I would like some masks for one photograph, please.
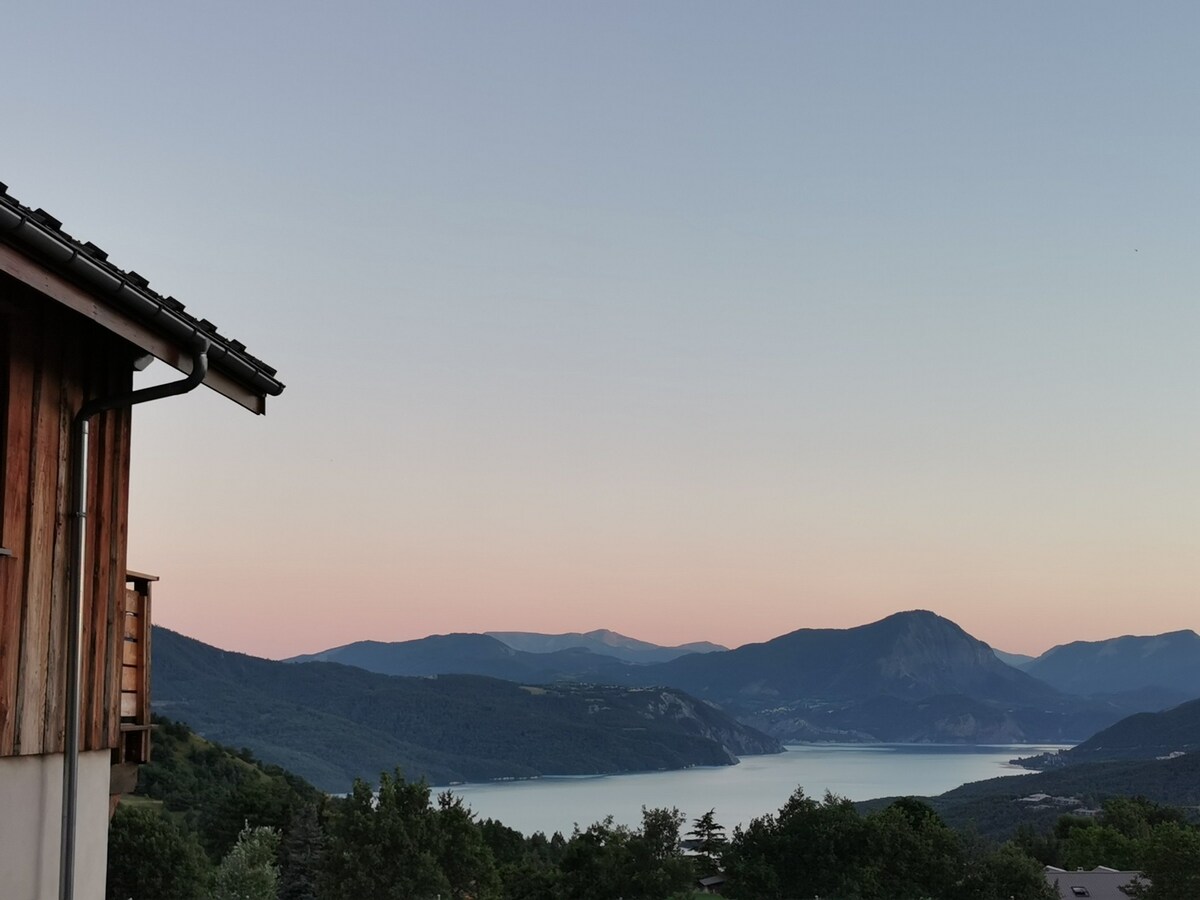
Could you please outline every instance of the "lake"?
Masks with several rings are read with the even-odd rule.
[[[1027,774],[1027,770],[1009,765],[1009,759],[1060,749],[1063,745],[965,746],[961,745],[813,744],[789,746],[784,754],[743,757],[739,765],[608,776],[549,777],[531,780],[450,786],[481,818],[493,818],[525,833],[562,831],[566,836],[577,822],[582,828],[611,814],[617,823],[635,826],[641,822],[641,806],[679,808],[685,815],[688,823],[711,808],[730,834],[736,824],[747,824],[751,818],[778,810],[797,786],[803,786],[807,794],[821,799],[827,790],[856,801],[895,795],[936,795],[969,782],[1004,775]]]

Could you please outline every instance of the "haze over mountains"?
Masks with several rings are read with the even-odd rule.
[[[1117,707],[1082,703],[1066,697],[1044,683],[1000,661],[989,646],[969,635],[954,623],[928,610],[897,613],[874,623],[847,629],[802,629],[761,644],[750,644],[725,653],[681,657],[644,673],[716,703],[782,740],[920,741],[951,742],[1069,741],[1080,739],[1130,711]]]
[[[559,635],[512,632],[440,635],[396,643],[363,641],[279,663],[226,653],[169,633],[156,644],[155,704],[222,743],[244,744],[326,786],[400,762],[414,774],[449,780],[672,767],[776,749],[774,741],[850,741],[988,743],[1081,741],[1134,712],[1163,708],[1192,688],[1190,674],[1200,663],[1200,641],[1192,632],[1061,646],[1018,669],[1002,661],[993,649],[941,616],[918,609],[849,629],[804,629],[732,650],[664,648],[605,631]],[[573,754],[563,736],[597,747],[596,754]],[[598,697],[611,722],[588,715]],[[1066,689],[1033,676],[1039,664]],[[666,719],[686,727],[667,738]],[[654,747],[661,739],[673,746],[668,753]],[[712,743],[687,743],[689,733]],[[555,704],[530,699],[555,696]]]
[[[210,740],[250,749],[263,759],[280,764],[327,790],[346,791],[356,776],[372,781],[399,765],[410,778],[425,777],[434,783],[559,774],[600,774],[737,763],[737,756],[780,751],[778,742],[677,690],[578,685],[521,686],[510,681],[466,675],[445,675],[434,678],[393,677],[334,663],[288,664],[221,650],[162,628],[154,628],[153,700],[156,711],[184,722]]]
[[[1182,699],[1200,696],[1200,636],[1189,629],[1152,636],[1123,636],[1101,641],[1078,641],[1054,647],[1024,667],[1025,671],[1065,692],[1080,694],[1107,694],[1157,688],[1173,691]]]
[[[1085,702],[1003,662],[991,647],[934,613],[920,610],[894,614],[877,622],[848,629],[802,629],[774,639],[729,650],[677,655],[680,648],[666,648],[674,657],[664,662],[636,664],[593,648],[636,645],[641,660],[652,646],[608,632],[566,635],[499,634],[540,652],[516,649],[486,634],[445,635],[398,643],[359,642],[293,660],[337,661],[383,673],[408,675],[475,674],[533,683],[592,681],[624,685],[677,687],[715,704],[781,740],[1006,742],[1010,741],[1077,741],[1131,712],[1168,706],[1168,698],[1152,693],[1099,697]]]
[[[460,633],[392,643],[361,641],[317,653],[290,658],[287,663],[333,662],[354,666],[382,674],[404,676],[428,676],[446,674],[471,674],[539,684],[565,680],[579,680],[612,683],[625,683],[625,672],[631,664],[611,656],[594,653],[584,648],[570,648],[546,652],[529,652],[516,649],[487,634]]]
[[[532,632],[486,632],[514,649],[537,653],[544,653],[577,648],[581,648],[620,659],[626,662],[642,664],[664,662],[689,653],[705,653],[728,650],[724,646],[708,642],[698,642],[669,647],[665,647],[639,640],[605,629],[599,629],[584,633],[543,634]]]

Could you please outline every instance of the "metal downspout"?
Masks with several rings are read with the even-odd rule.
[[[89,419],[100,412],[125,407],[190,392],[202,382],[208,370],[209,340],[197,334],[192,356],[192,370],[184,379],[87,402],[74,417],[72,425],[72,449],[73,455],[71,533],[72,552],[69,579],[67,637],[67,658],[61,835],[60,844],[59,900],[74,900],[79,749],[80,745],[82,612],[84,597],[83,572],[86,556],[87,476],[89,448]]]

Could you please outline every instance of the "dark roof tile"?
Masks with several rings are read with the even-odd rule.
[[[30,214],[47,227],[56,232],[61,231],[62,226],[62,222],[51,215],[43,209],[39,208]]]
[[[83,243],[82,247],[89,256],[100,261],[106,261],[108,257],[108,253],[98,247],[90,241]]]
[[[256,389],[272,395],[280,393],[284,386],[275,379],[277,370],[245,351],[245,344],[220,336],[215,325],[207,320],[199,320],[185,311],[185,305],[173,297],[160,295],[150,289],[148,280],[135,271],[124,272],[108,261],[108,254],[91,242],[81,243],[61,229],[61,222],[42,209],[33,210],[21,204],[7,193],[7,185],[0,183],[0,199],[9,210],[53,233],[56,240],[63,242],[80,256],[88,259],[111,275],[138,289],[149,299],[161,307],[169,310],[185,324],[208,334],[216,343],[224,348],[226,356],[231,354],[242,362],[236,365],[253,367],[260,374],[246,373],[244,369],[237,370],[256,385]],[[14,233],[23,244],[18,228]],[[222,368],[230,363],[222,362]]]

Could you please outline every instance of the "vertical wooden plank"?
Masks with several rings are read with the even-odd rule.
[[[110,614],[112,618],[105,662],[105,678],[110,690],[106,700],[107,707],[111,712],[119,700],[121,673],[123,600],[126,590],[129,482],[132,410],[125,407],[117,412],[116,445],[114,455],[112,529],[113,556],[110,561]],[[105,736],[105,746],[116,747],[120,742],[120,716],[109,714]],[[125,390],[132,387],[132,374],[128,367],[116,373],[118,378],[117,389]]]
[[[82,639],[81,643],[80,740],[82,749],[92,749],[91,736],[91,713],[94,691],[93,661],[95,654],[95,608],[99,590],[97,579],[98,562],[102,554],[97,544],[97,508],[102,480],[100,461],[103,455],[103,416],[95,416],[89,422],[89,444],[87,468],[86,547],[83,571]],[[83,385],[85,402],[100,396],[106,385],[95,376],[95,347],[81,343],[78,377]]]
[[[121,701],[117,660],[123,635],[122,609],[125,586],[123,509],[123,435],[128,409],[114,409],[96,416],[97,440],[96,445],[97,475],[92,536],[96,550],[94,557],[94,592],[92,610],[92,639],[89,646],[87,744],[88,749],[102,749],[115,746],[119,731]],[[127,391],[131,383],[131,371],[121,347],[111,340],[94,341],[94,363],[100,395],[109,396]]]
[[[47,699],[55,523],[57,516],[55,505],[60,443],[59,405],[61,392],[61,338],[55,330],[46,327],[43,320],[39,359],[34,386],[30,480],[31,489],[29,513],[25,587],[26,607],[24,616],[20,667],[22,684],[18,717],[17,745],[21,754],[42,753]]]
[[[151,715],[152,627],[152,583],[148,581],[144,583],[144,591],[141,602],[142,646],[142,660],[140,694],[142,699],[141,724],[151,725]],[[142,762],[147,763],[151,762],[152,740],[151,731],[144,731],[141,738]]]
[[[59,476],[55,504],[59,516],[54,545],[54,581],[50,603],[49,680],[47,691],[47,709],[43,744],[49,752],[63,752],[65,743],[67,612],[72,602],[70,582],[72,510],[71,481],[72,456],[71,431],[74,415],[83,404],[84,392],[76,362],[82,352],[82,342],[65,312],[55,311],[49,327],[61,334],[64,359],[61,369],[61,400],[59,404],[59,429],[62,436],[59,451]]]
[[[63,752],[65,736],[65,657],[67,638],[67,609],[69,601],[69,565],[72,551],[70,544],[71,518],[71,479],[72,453],[71,438],[73,418],[83,401],[83,391],[68,362],[79,353],[79,344],[67,322],[59,322],[58,329],[63,335],[64,360],[60,370],[61,384],[59,409],[60,445],[55,507],[57,512],[54,547],[48,666],[48,677],[46,716],[43,727],[45,752]]]
[[[75,413],[86,399],[128,390],[132,382],[125,344],[32,293],[27,297],[6,295],[0,337],[0,389],[8,387],[0,407],[6,449],[0,498],[0,536],[15,555],[0,561],[0,754],[61,751],[63,747],[67,616],[73,597],[69,596],[71,424]],[[83,749],[101,749],[119,745],[122,607],[127,539],[128,481],[131,415],[127,409],[104,413],[93,420],[93,440],[88,465],[88,553],[84,563],[81,735]]]
[[[16,751],[18,681],[26,549],[24,545],[29,494],[28,465],[32,440],[30,403],[33,392],[34,373],[30,353],[30,324],[26,315],[14,313],[10,319],[8,339],[10,365],[6,431],[7,443],[4,464],[4,482],[3,534],[15,556],[0,560],[0,584],[4,593],[0,597],[0,756],[14,755]]]
[[[104,681],[105,659],[109,628],[111,550],[109,543],[112,478],[113,432],[113,411],[98,414],[94,420],[97,439],[93,456],[96,461],[96,489],[89,513],[90,525],[90,542],[93,546],[92,599],[90,614],[90,635],[87,654],[84,658],[84,669],[87,686],[83,736],[85,749],[95,750],[103,747],[103,724],[108,711],[108,693]],[[109,374],[101,368],[99,372],[97,395],[107,396],[112,393]],[[98,368],[103,365],[99,346],[93,358]]]

